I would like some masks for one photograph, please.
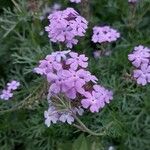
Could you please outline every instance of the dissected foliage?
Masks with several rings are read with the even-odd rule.
[[[0,4],[4,7],[2,12],[1,10],[0,23],[0,78],[1,80],[0,87],[3,88],[6,82],[15,79],[22,83],[20,90],[15,95],[11,101],[0,101],[0,150],[72,150],[105,150],[111,145],[120,150],[148,150],[150,147],[149,138],[150,140],[150,115],[149,117],[150,109],[150,85],[143,87],[139,86],[131,79],[132,66],[129,62],[127,57],[128,53],[132,51],[133,47],[140,44],[147,46],[150,44],[150,32],[149,27],[150,21],[149,17],[150,13],[150,2],[147,0],[141,0],[138,4],[134,15],[132,15],[132,9],[126,1],[116,0],[94,0],[90,2],[91,11],[90,16],[90,20],[88,33],[84,39],[80,39],[79,45],[75,46],[75,50],[82,53],[83,52],[90,57],[90,69],[99,79],[101,83],[107,87],[112,89],[114,93],[114,98],[112,102],[97,114],[90,114],[87,112],[82,119],[85,124],[90,128],[99,132],[103,127],[106,133],[106,137],[93,137],[83,133],[75,128],[65,125],[60,124],[47,128],[44,124],[43,112],[48,107],[44,97],[46,85],[41,78],[33,73],[33,68],[38,64],[36,63],[54,50],[59,50],[60,46],[50,43],[43,27],[47,25],[47,19],[40,20],[45,4],[52,6],[54,2],[46,0],[23,0],[13,3],[8,2]],[[112,52],[110,56],[104,56],[97,60],[94,59],[92,54],[94,50],[98,49],[98,45],[91,43],[92,26],[99,25],[111,25],[121,32],[121,39],[108,47]],[[67,0],[63,1],[59,0],[63,7],[71,6]],[[80,4],[76,5],[71,5],[82,11]]]

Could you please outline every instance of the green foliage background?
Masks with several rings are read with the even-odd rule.
[[[52,51],[59,50],[60,45],[50,43],[43,28],[47,25],[47,19],[42,21],[39,19],[42,14],[45,4],[52,6],[55,1],[47,0],[20,0],[16,1],[4,0],[0,0],[0,81],[1,89],[5,86],[6,82],[15,79],[21,82],[21,87],[19,91],[15,93],[14,98],[10,101],[0,101],[0,150],[107,150],[110,145],[114,146],[118,150],[150,150],[150,85],[143,87],[139,86],[131,79],[132,67],[127,58],[128,53],[132,51],[133,47],[137,45],[142,44],[146,46],[150,46],[150,27],[150,0],[141,0],[136,7],[135,15],[132,14],[133,6],[129,6],[127,0],[94,0],[90,1],[90,5],[91,9],[90,13],[91,17],[89,26],[90,27],[85,38],[80,40],[79,45],[74,47],[74,51],[83,52],[90,57],[90,70],[98,77],[101,84],[113,90],[114,94],[114,98],[112,102],[97,114],[93,114],[86,112],[84,116],[81,118],[88,127],[98,132],[104,127],[107,134],[103,137],[96,137],[85,134],[75,128],[65,124],[59,124],[47,128],[44,124],[43,112],[47,109],[47,101],[40,95],[46,92],[43,82],[43,79],[36,75],[32,71],[38,61],[43,58]],[[104,56],[97,60],[94,59],[92,53],[99,47],[92,43],[90,39],[92,34],[92,26],[100,24],[105,24],[110,25],[117,29],[121,32],[121,39],[109,46],[112,52],[111,56]],[[56,1],[61,3],[63,8],[70,6],[76,8],[79,12],[84,8],[80,8],[80,4],[71,4],[66,0]]]

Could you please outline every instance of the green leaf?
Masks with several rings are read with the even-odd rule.
[[[71,150],[88,150],[88,145],[87,142],[88,144],[86,137],[85,138],[84,134],[81,134],[75,141],[73,144],[73,149]]]

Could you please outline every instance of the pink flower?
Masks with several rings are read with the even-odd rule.
[[[98,43],[111,42],[115,41],[120,37],[120,33],[108,26],[98,27],[97,26],[93,28],[93,33],[92,40],[94,43]]]
[[[78,55],[78,54],[74,52],[70,52],[71,59],[70,57],[66,62],[66,64],[70,65],[70,68],[74,70],[78,70],[77,69],[79,66],[83,68],[86,68],[88,65],[87,60],[88,60],[87,56],[86,58],[84,54],[80,55]]]

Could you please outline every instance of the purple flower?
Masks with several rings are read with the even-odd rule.
[[[132,63],[135,67],[140,67],[141,64],[149,63],[150,59],[150,49],[141,45],[140,45],[136,47],[135,46],[133,53],[129,54],[128,57],[128,58]]]
[[[133,77],[134,75],[134,77],[137,81],[137,83],[144,86],[145,85],[148,83],[150,83],[150,65],[146,64],[142,64],[140,69],[134,70]]]
[[[78,66],[82,67],[83,68],[87,68],[88,64],[87,62],[88,58],[87,57],[86,58],[84,54],[80,55],[78,55],[78,54],[74,52],[70,52],[69,55],[70,53],[71,58],[69,58],[66,62],[66,64],[70,65],[70,68],[74,70],[77,70]]]
[[[111,101],[113,97],[113,93],[112,92],[105,89],[105,88],[98,85],[94,85],[93,87],[93,91],[91,93],[89,92],[85,92],[85,97],[87,98],[83,99],[82,99],[81,103],[84,108],[86,108],[90,107],[90,111],[93,112],[97,112],[101,109],[99,108],[103,108],[105,105],[105,103],[109,103],[110,101],[110,99]]]
[[[48,127],[52,124],[50,123],[55,123],[53,124],[57,123],[58,119],[59,119],[59,115],[55,107],[54,106],[50,106],[47,112],[46,110],[44,113],[45,121],[45,123]]]
[[[54,55],[47,55],[45,59],[49,62],[47,63],[52,66],[51,67],[49,66],[51,68],[52,68],[58,71],[62,69],[62,64],[61,64],[55,60],[57,59],[55,58],[59,58],[57,57],[52,56]]]
[[[76,38],[76,36],[84,36],[84,35],[86,31],[88,22],[82,17],[72,8],[67,8],[66,10],[54,12],[55,13],[50,14],[48,18],[50,23],[49,26],[45,27],[45,29],[48,33],[48,36],[52,42],[65,42],[67,46],[67,47],[72,48],[72,47],[75,43],[76,45],[78,41]]]
[[[108,26],[98,27],[97,26],[93,28],[93,33],[92,40],[94,43],[98,43],[111,42],[115,41],[120,37],[120,33],[118,32],[116,31],[118,30],[112,29],[112,28]]]
[[[52,54],[54,55],[47,55],[45,59],[44,60],[40,60],[39,62],[39,66],[35,68],[34,67],[34,72],[36,72],[38,74],[43,75],[47,75],[49,73],[55,71],[53,70],[57,70],[58,71],[62,69],[62,64],[59,62],[58,61],[57,63],[58,59],[62,59],[60,57],[60,55],[59,55],[55,53]],[[61,53],[61,57],[63,56],[64,57]],[[57,61],[56,60],[57,58]]]
[[[98,112],[100,108],[100,104],[99,106],[100,102],[98,102],[97,96],[95,92],[96,91],[92,91],[92,93],[86,92],[85,95],[86,98],[84,99],[82,99],[81,103],[83,107],[84,108],[88,109],[86,108],[90,107],[90,111],[93,112]],[[104,105],[104,101],[101,101],[101,107],[104,107],[105,103]]]
[[[87,72],[88,61],[87,63],[88,59],[84,54],[80,55],[78,53],[67,51],[56,51],[58,52],[53,52],[51,55],[47,55],[45,59],[40,61],[37,71],[43,76],[47,78],[49,89],[48,94],[48,100],[51,101],[50,104],[52,103],[54,97],[54,107],[56,104],[58,110],[54,110],[54,114],[58,114],[56,116],[48,115],[48,112],[45,112],[46,120],[45,122],[49,127],[51,123],[52,122],[56,123],[58,120],[62,122],[68,122],[70,125],[74,120],[73,114],[80,115],[82,115],[84,111],[81,107],[85,108],[89,108],[91,112],[97,112],[102,108],[104,107],[107,102],[108,104],[113,97],[113,93],[110,91],[101,86],[97,85],[97,83],[98,79],[88,71]],[[67,111],[66,109],[61,111],[62,107],[61,108],[60,105],[60,100],[63,105],[63,100],[65,104],[66,103],[65,101],[69,102],[69,108]],[[58,102],[58,106],[57,103],[58,97],[60,98]],[[60,107],[59,111],[58,107]],[[51,110],[50,108],[50,112],[51,114]],[[72,17],[74,16],[69,16]]]
[[[70,2],[80,3],[82,1],[80,0],[70,0]]]
[[[81,69],[77,71],[69,70],[63,70],[62,72],[63,76],[67,79],[64,84],[66,85],[67,88],[68,86],[68,90],[65,92],[68,98],[69,97],[71,99],[75,99],[76,97],[77,92],[81,94],[83,94],[85,90],[84,90],[83,86],[85,85],[86,81],[82,78],[83,74],[82,69]]]
[[[113,97],[113,92],[108,90],[103,87],[99,85],[94,85],[93,88],[95,91],[99,96],[100,97],[104,100],[105,103],[109,103],[111,99],[112,101]]]
[[[7,89],[10,90],[15,90],[20,86],[20,82],[14,80],[9,83],[7,83]]]
[[[81,116],[83,115],[84,111],[81,107],[80,105],[78,108],[76,107],[72,110],[74,114],[77,114]]]
[[[12,94],[10,90],[3,90],[0,96],[0,99],[7,100],[8,100],[13,97],[13,92]]]
[[[69,112],[63,112],[60,116],[59,121],[63,122],[63,123],[67,122],[68,124],[72,124],[73,121],[74,123],[74,119],[71,113]]]
[[[67,54],[71,51],[69,50],[67,51],[60,51],[54,52],[50,55],[53,57],[54,57],[57,62],[61,62],[62,58],[64,60],[66,60],[67,56],[66,58],[66,54]]]
[[[64,92],[68,90],[69,89],[67,85],[66,87],[65,80],[67,78],[64,77],[62,73],[64,71],[59,71],[61,72],[57,72],[57,74],[51,73],[47,74],[47,79],[49,83],[51,83],[49,90],[49,93],[56,94]]]

